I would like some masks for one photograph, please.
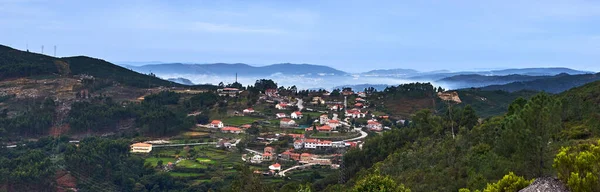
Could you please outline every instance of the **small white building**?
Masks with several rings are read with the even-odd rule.
[[[327,121],[327,123],[326,124],[330,126],[333,130],[336,130],[338,126],[339,127],[340,126],[340,122],[337,120],[332,120],[334,119]]]
[[[142,143],[135,143],[131,145],[130,144],[131,152],[136,153],[150,153],[152,150],[152,144]]]
[[[287,109],[288,105],[287,103],[280,103],[276,104],[275,108],[281,110],[283,110]]]
[[[244,109],[243,112],[245,114],[254,113],[255,112],[253,108],[247,108],[249,109]]]
[[[269,166],[270,171],[271,170],[280,171],[281,169],[281,165],[279,163],[275,163],[275,164]]]
[[[296,125],[296,122],[294,120],[286,118],[284,118],[280,120],[280,127],[292,127]]]
[[[375,120],[369,120],[367,123],[367,127],[369,130],[376,131],[382,131],[383,129],[382,124],[378,122]]]
[[[328,115],[326,114],[322,114],[319,118],[319,123],[322,124],[326,124],[329,120]]]
[[[295,140],[294,143],[294,148],[297,149],[302,149],[304,146],[304,141],[302,140]]]
[[[217,120],[213,120],[209,125],[210,128],[223,128],[224,126],[225,125],[221,122],[223,121]]]
[[[277,113],[276,116],[276,118],[283,118],[287,117],[285,113]]]
[[[293,119],[299,119],[303,117],[303,115],[300,111],[296,111],[292,113],[291,113],[290,117]]]

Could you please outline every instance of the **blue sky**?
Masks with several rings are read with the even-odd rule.
[[[466,70],[486,68],[562,67],[600,71],[600,1],[590,0],[566,0],[512,1],[508,0],[390,1],[316,1],[301,0],[291,1],[139,1],[18,0],[0,0],[0,43],[23,50],[28,44],[31,51],[39,51],[42,44],[46,46],[45,53],[51,53],[52,46],[58,46],[58,56],[87,55],[115,62],[128,61],[151,61],[205,63],[223,62],[228,63],[238,62],[259,65],[288,62],[325,65],[351,72],[364,71],[374,69],[409,68],[426,71],[444,69],[455,70]]]

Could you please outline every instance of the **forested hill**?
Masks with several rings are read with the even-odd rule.
[[[519,191],[540,177],[556,177],[572,191],[600,191],[600,186],[596,180],[585,180],[590,177],[598,178],[600,173],[593,170],[598,170],[600,150],[599,144],[600,132],[600,80],[569,90],[557,95],[540,93],[526,99],[520,98],[514,100],[507,108],[507,112],[501,115],[488,118],[480,119],[472,106],[457,107],[449,113],[434,113],[429,110],[422,110],[412,115],[409,126],[392,130],[381,135],[368,138],[361,149],[351,150],[344,156],[344,178],[347,182],[343,184],[330,183],[329,191],[341,191],[361,185],[368,179],[384,180],[392,186],[402,185],[414,191]]]
[[[585,74],[575,75],[561,74],[548,78],[539,79],[531,81],[515,82],[503,85],[493,85],[480,88],[483,90],[502,90],[512,92],[522,90],[530,90],[543,91],[551,93],[559,93],[572,88],[584,85],[584,84],[600,80],[600,72],[595,74]]]
[[[0,80],[25,77],[38,76],[61,76],[68,77],[74,75],[80,75],[84,74],[93,76],[96,78],[113,81],[126,85],[139,88],[144,88],[162,86],[186,86],[180,84],[161,79],[152,75],[145,75],[122,67],[103,60],[84,56],[58,58],[36,53],[14,49],[6,46],[0,45]],[[211,86],[204,86],[207,88],[211,88]]]

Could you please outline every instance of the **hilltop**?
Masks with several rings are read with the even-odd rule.
[[[290,63],[276,64],[264,66],[253,66],[241,63],[229,64],[225,63],[201,64],[165,63],[167,64],[155,64],[139,66],[127,66],[127,67],[139,72],[147,73],[151,72],[161,74],[190,74],[213,75],[233,75],[237,73],[241,76],[267,76],[278,73],[290,75],[346,75],[347,73],[330,67],[318,65],[306,64],[292,64]]]
[[[530,90],[543,91],[551,93],[559,93],[572,88],[584,85],[584,84],[600,80],[600,73],[594,74],[589,74],[571,75],[563,73],[547,78],[543,78],[530,81],[516,82],[511,83],[503,85],[493,85],[480,88],[483,90],[502,90],[512,92],[522,90]]]

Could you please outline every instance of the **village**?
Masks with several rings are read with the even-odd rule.
[[[149,165],[171,173],[175,176],[203,177],[204,169],[215,169],[215,164],[226,172],[231,170],[233,164],[241,162],[251,166],[254,173],[268,177],[288,177],[297,172],[310,169],[329,170],[339,169],[344,153],[351,148],[361,148],[364,140],[369,134],[378,134],[391,128],[383,125],[382,120],[388,121],[389,116],[375,111],[367,99],[370,94],[363,92],[355,92],[350,89],[344,89],[335,97],[331,97],[329,91],[324,91],[302,98],[296,98],[280,95],[278,89],[267,89],[262,91],[255,105],[228,111],[226,117],[210,119],[207,124],[198,124],[189,132],[184,133],[183,140],[179,137],[169,139],[142,141],[131,145],[131,152],[147,156],[146,161]],[[224,98],[237,98],[246,91],[235,88],[222,88],[215,93]],[[187,114],[192,116],[200,113]]]

